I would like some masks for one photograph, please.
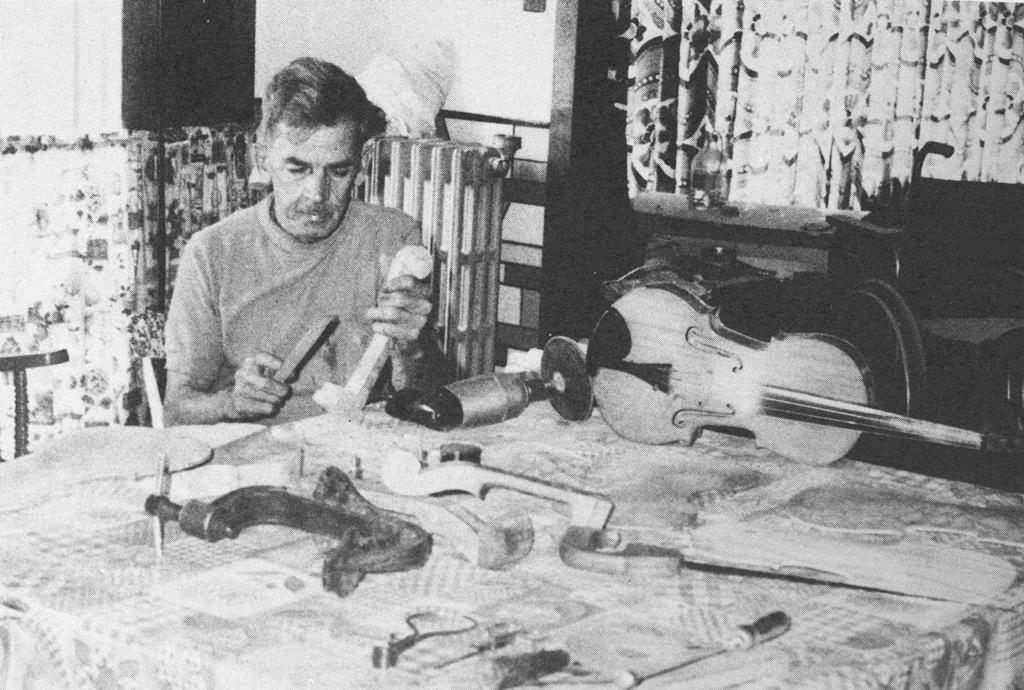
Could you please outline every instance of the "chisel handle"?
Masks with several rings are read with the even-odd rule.
[[[790,629],[791,618],[784,611],[775,611],[759,618],[751,623],[739,626],[736,633],[728,638],[721,647],[714,651],[666,668],[653,672],[642,674],[629,670],[620,671],[612,680],[618,690],[625,690],[636,687],[648,679],[669,674],[712,657],[734,651],[746,650],[776,638]]]

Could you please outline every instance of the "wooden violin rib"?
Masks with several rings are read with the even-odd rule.
[[[391,492],[408,496],[425,496],[453,491],[462,491],[483,497],[490,488],[504,488],[564,503],[570,507],[572,524],[601,530],[608,521],[614,506],[608,498],[602,495],[463,461],[453,461],[425,469],[413,454],[400,450],[393,450],[386,455],[381,470],[381,480]]]

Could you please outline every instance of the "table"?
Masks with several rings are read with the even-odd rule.
[[[152,477],[118,464],[115,453],[108,471],[32,466],[33,454],[0,467],[0,686],[164,688],[304,687],[469,688],[497,686],[487,654],[436,670],[431,667],[481,642],[480,629],[425,641],[401,656],[395,669],[373,669],[371,651],[391,634],[406,635],[405,616],[423,611],[455,621],[466,614],[483,626],[503,622],[523,630],[513,650],[565,648],[580,665],[607,674],[619,669],[650,670],[714,648],[738,625],[775,609],[785,610],[794,621],[790,632],[765,645],[699,662],[677,674],[644,682],[643,687],[896,688],[1018,687],[1024,679],[1024,587],[1015,584],[987,605],[970,605],[797,580],[685,569],[674,575],[624,577],[568,568],[558,558],[558,539],[569,523],[564,505],[506,490],[457,500],[480,516],[529,514],[537,534],[529,556],[504,571],[480,568],[443,535],[436,535],[432,555],[421,569],[369,576],[345,599],[321,590],[318,574],[328,539],[270,525],[245,530],[237,540],[210,544],[168,529],[164,558],[157,564],[142,501],[152,488]],[[438,433],[393,420],[374,407],[355,420],[324,415],[247,435],[215,448],[213,461],[253,479],[301,459],[300,488],[308,489],[317,468],[330,464],[362,479],[355,482],[369,500],[389,498],[377,478],[382,457],[391,450],[425,451],[454,440],[481,444],[485,464],[609,495],[616,503],[611,523],[631,540],[685,549],[696,527],[773,515],[783,525],[829,532],[870,543],[898,540],[945,545],[1004,557],[1023,573],[1024,497],[845,460],[823,469],[796,465],[735,435],[707,432],[692,446],[640,446],[617,437],[597,415],[582,424],[564,422],[545,403],[535,403],[518,418],[486,427]]]

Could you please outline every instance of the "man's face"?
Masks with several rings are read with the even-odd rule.
[[[302,242],[314,242],[330,236],[340,225],[348,208],[352,188],[361,165],[361,144],[356,123],[346,122],[338,125],[310,130],[290,127],[284,124],[277,125],[264,152],[263,166],[270,172],[273,186],[273,208],[276,221],[289,235]]]

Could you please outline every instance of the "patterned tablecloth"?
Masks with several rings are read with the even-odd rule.
[[[915,688],[1020,687],[1024,680],[1024,587],[1015,585],[987,606],[969,605],[798,580],[686,569],[675,575],[620,576],[569,568],[558,557],[558,541],[568,524],[568,509],[562,504],[501,489],[480,498],[447,498],[484,519],[500,515],[529,515],[536,533],[529,556],[505,570],[484,570],[443,534],[437,534],[426,566],[401,573],[370,575],[345,599],[322,590],[318,572],[332,540],[273,525],[248,529],[237,539],[210,544],[168,528],[163,558],[157,562],[143,501],[153,488],[153,476],[123,464],[114,446],[106,469],[34,465],[31,455],[0,467],[0,687],[196,688],[313,687],[499,687],[493,657],[551,648],[570,652],[574,669],[544,680],[566,686],[609,678],[621,668],[643,673],[712,651],[740,625],[776,609],[792,617],[790,632],[760,647],[719,655],[644,683],[644,687]],[[693,446],[640,446],[617,437],[597,416],[582,424],[565,423],[545,404],[535,404],[517,419],[488,427],[441,434],[392,420],[373,408],[356,421],[324,416],[260,432],[217,447],[212,462],[238,466],[234,481],[253,481],[302,460],[299,490],[310,491],[320,467],[333,464],[352,476],[368,500],[395,505],[378,479],[381,460],[389,450],[430,451],[444,442],[470,441],[483,446],[483,464],[609,495],[616,505],[610,523],[628,540],[685,549],[694,527],[769,515],[781,529],[812,530],[866,543],[901,541],[952,546],[1004,558],[1022,569],[1024,498],[848,461],[824,469],[795,465],[736,436],[708,432]],[[442,629],[476,626],[460,633],[423,639],[386,671],[372,667],[373,646],[410,633],[405,619],[416,612]],[[512,646],[437,668],[484,641],[487,627],[504,624],[521,631]]]

